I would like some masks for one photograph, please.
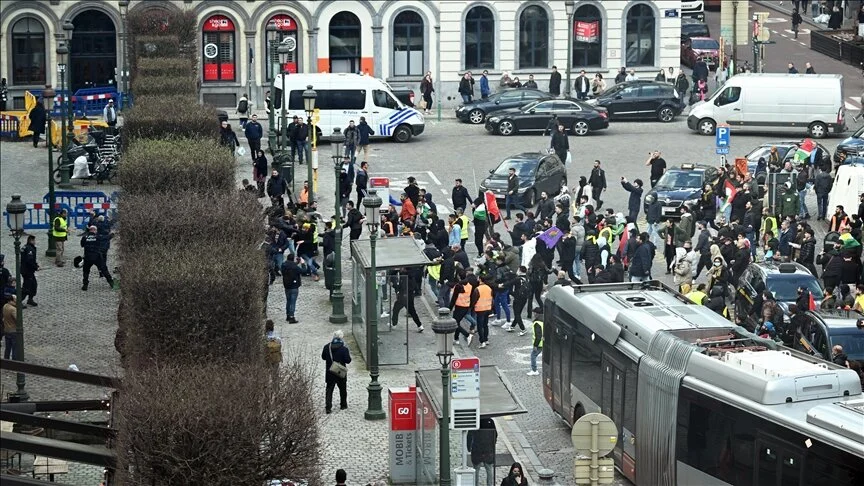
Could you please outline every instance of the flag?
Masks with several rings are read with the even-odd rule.
[[[726,195],[726,201],[720,211],[724,210],[730,205],[738,191],[732,182],[727,179],[724,183],[724,191]]]
[[[495,221],[499,221],[502,219],[495,195],[490,191],[486,191],[484,194],[485,205],[487,209],[487,213],[491,215],[490,222]],[[505,228],[509,229],[505,220]]]
[[[809,309],[807,309],[811,311],[816,310],[816,305],[815,300],[811,291],[809,294]]]
[[[553,226],[544,232],[537,236],[537,240],[538,239],[544,242],[547,246],[547,248],[553,248],[561,238],[562,238],[563,234],[561,230],[555,226]]]
[[[798,148],[794,155],[794,161],[798,164],[808,162],[812,162],[812,159],[815,154],[815,150],[816,146],[812,139],[808,139],[810,138],[804,140]]]
[[[619,242],[618,252],[619,258],[621,258],[623,265],[628,266],[627,251],[627,245],[629,238],[629,229],[625,228]]]
[[[481,219],[486,222],[486,205],[484,204],[480,204],[482,205],[477,206],[472,213],[474,214],[474,219]]]

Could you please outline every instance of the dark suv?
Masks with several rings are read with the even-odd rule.
[[[488,190],[494,193],[497,199],[502,199],[498,206],[503,208],[510,167],[515,168],[519,181],[518,193],[524,206],[529,209],[534,206],[542,192],[546,192],[550,197],[559,193],[562,185],[566,185],[567,179],[566,168],[556,155],[537,152],[531,152],[514,155],[502,161],[496,169],[490,170],[490,175],[481,182],[479,188],[482,192]]]
[[[808,312],[804,314],[810,323],[810,336],[803,336],[804,342],[799,341],[793,344],[795,348],[802,350],[827,361],[832,361],[832,348],[836,345],[841,345],[849,361],[864,361],[864,315],[855,311],[835,310],[821,310],[817,312]]]
[[[473,124],[482,124],[488,114],[494,111],[521,107],[534,101],[553,98],[550,94],[537,89],[525,88],[512,88],[491,95],[485,99],[475,99],[470,103],[461,105],[456,108],[456,116],[459,120]]]
[[[648,82],[627,82],[615,85],[586,103],[606,108],[611,120],[644,119],[658,120],[662,122],[670,122],[681,113],[684,107],[683,102],[675,97],[672,84],[652,81]]]
[[[779,307],[783,310],[784,314],[788,312],[788,306],[795,303],[798,296],[797,289],[803,286],[809,290],[817,306],[825,296],[817,278],[812,275],[803,265],[796,263],[781,263],[777,264],[753,263],[746,269],[737,283],[737,291],[735,295],[735,315],[741,317],[741,324],[745,327],[754,330],[761,316],[751,316],[754,312],[754,302],[761,302],[761,293],[766,289],[771,291]]]
[[[704,165],[682,164],[681,166],[668,169],[658,181],[655,187],[651,188],[646,195],[651,195],[661,202],[661,218],[666,219],[678,219],[681,215],[681,208],[685,203],[692,209],[698,205],[706,181],[713,178],[712,172],[716,173],[716,168]],[[647,201],[644,208],[647,214]]]

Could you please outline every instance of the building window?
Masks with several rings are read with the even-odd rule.
[[[526,8],[521,12],[519,23],[519,65],[520,69],[531,68],[548,68],[549,37],[547,12],[541,7],[534,5]]]
[[[393,28],[394,70],[394,76],[422,76],[424,67],[424,21],[416,11],[408,10],[400,13],[395,17]]]
[[[636,4],[628,11],[626,21],[626,34],[625,45],[627,66],[655,66],[655,18],[653,10],[646,4]]]
[[[223,82],[236,80],[235,37],[235,26],[230,19],[222,15],[213,15],[204,23],[203,32],[203,82]]]
[[[17,21],[12,28],[12,85],[46,85],[46,45],[44,28],[40,22],[32,17],[26,17]]]
[[[494,68],[495,54],[495,22],[493,14],[488,8],[481,6],[476,6],[469,11],[465,19],[465,69],[474,69]]]
[[[573,42],[572,67],[600,67],[602,63],[602,18],[599,9],[592,5],[583,5],[576,9],[573,20]]]
[[[299,50],[297,24],[293,18],[287,15],[279,14],[270,18],[267,24],[271,22],[275,24],[277,30],[274,32],[267,32],[267,41],[266,46],[267,50],[266,75],[268,81],[272,80],[274,76],[274,71],[277,75],[279,71],[280,57],[277,50],[281,42],[286,44],[291,50],[284,66],[282,66],[282,70],[291,73],[298,73],[298,54]]]
[[[343,11],[334,15],[330,22],[329,27],[330,72],[338,73],[340,72],[359,73],[361,69],[361,24],[359,18],[351,12]]]

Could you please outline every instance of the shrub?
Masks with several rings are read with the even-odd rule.
[[[315,390],[312,369],[290,352],[281,370],[271,382],[271,370],[265,366],[243,365],[220,367],[204,362],[185,367],[176,366],[153,368],[125,377],[117,405],[115,419],[119,427],[118,442],[118,479],[120,484],[148,486],[155,484],[262,485],[273,479],[304,479],[311,486],[320,486],[320,442],[317,418],[312,397]]]
[[[163,96],[167,94],[182,96],[193,96],[197,97],[198,91],[198,79],[191,75],[155,76],[146,75],[148,76],[139,75],[134,81],[132,85],[132,89],[136,97],[154,97]]]
[[[138,140],[131,143],[119,171],[119,179],[124,191],[124,196],[164,194],[178,194],[184,190],[195,193],[228,192],[235,188],[235,160],[228,150],[220,145],[214,140],[177,138],[172,140]],[[230,231],[230,228],[220,228],[219,231]]]
[[[143,58],[180,56],[186,58],[194,70],[197,64],[197,15],[192,11],[172,11],[156,8],[131,12],[127,17],[127,22],[131,78],[133,82],[137,76],[138,61]],[[146,47],[150,47],[151,52],[147,51]]]
[[[191,138],[207,138],[218,141],[219,136],[219,123],[215,108],[207,105],[200,105],[196,97],[188,95],[161,95],[137,98],[134,106],[127,112],[123,129],[124,133],[123,139],[125,145],[140,139]]]
[[[133,46],[139,61],[144,58],[154,58],[177,57],[181,55],[181,45],[179,40],[176,36],[168,35],[163,36],[144,36],[136,37]]]
[[[238,247],[232,242],[212,241],[208,244],[186,245],[181,234],[170,240],[126,253],[123,260],[123,293],[130,296],[124,300],[125,353],[130,367],[139,369],[175,363],[217,363],[229,367],[257,361],[262,339],[263,300],[268,278],[264,254],[261,250]],[[218,228],[214,233],[231,230],[231,228]]]
[[[163,58],[142,58],[139,62],[137,68],[137,73],[141,78],[183,76],[195,77],[196,72],[194,63],[190,63],[189,60],[181,57],[167,57]]]

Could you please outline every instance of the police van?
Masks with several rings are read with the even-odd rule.
[[[295,116],[306,118],[303,94],[310,86],[316,92],[315,107],[318,111],[317,133],[325,139],[330,136],[335,128],[345,129],[352,119],[357,125],[363,116],[374,132],[373,138],[391,138],[398,142],[407,142],[414,136],[422,134],[425,128],[424,117],[420,112],[401,103],[384,81],[367,75],[344,73],[319,73],[315,74],[293,74],[276,76],[273,96],[277,128],[281,126],[280,116],[283,101],[287,101],[288,117],[289,122]]]

